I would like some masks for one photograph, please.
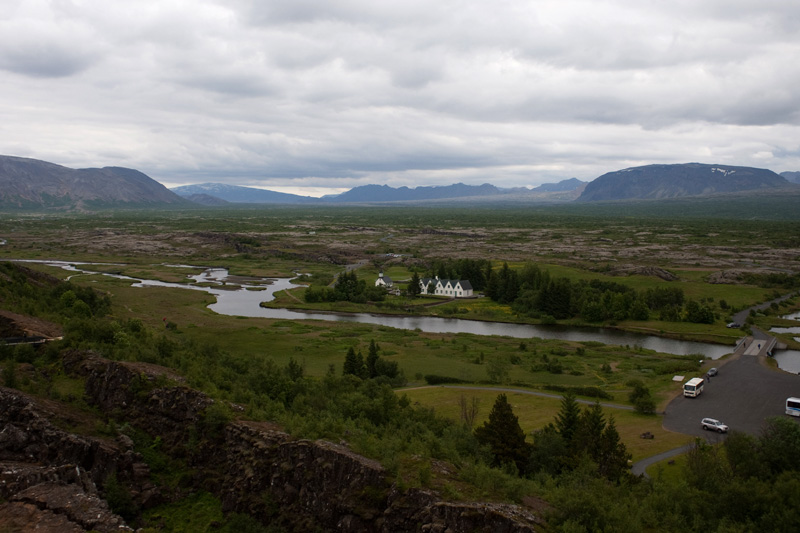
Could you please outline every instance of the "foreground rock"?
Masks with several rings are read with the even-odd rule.
[[[149,365],[112,362],[94,355],[74,352],[65,357],[65,368],[85,378],[87,399],[106,413],[112,413],[160,440],[171,455],[185,460],[195,473],[194,485],[218,496],[225,512],[247,513],[266,524],[275,524],[292,531],[394,532],[398,531],[523,533],[536,531],[542,521],[522,507],[500,504],[445,502],[433,490],[397,488],[379,463],[351,452],[347,447],[324,441],[297,440],[267,423],[236,421],[211,429],[203,417],[214,401],[203,394],[183,386],[159,386],[170,371]],[[79,437],[56,429],[38,412],[33,400],[8,389],[0,389],[0,460],[5,460],[0,481],[0,496],[7,501],[0,510],[7,529],[22,521],[41,525],[41,531],[120,530],[127,528],[102,499],[104,482],[113,471],[129,488],[133,499],[142,509],[159,502],[160,494],[146,481],[150,474],[123,436],[113,441]]]
[[[129,530],[122,518],[112,513],[102,495],[102,487],[112,473],[138,489],[137,495],[142,502],[153,499],[158,492],[149,482],[149,469],[125,443],[75,435],[55,427],[49,419],[57,414],[32,398],[12,389],[0,388],[0,500],[6,501],[0,505],[0,531],[73,531],[94,530],[100,532]]]

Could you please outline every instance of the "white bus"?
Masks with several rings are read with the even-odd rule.
[[[789,397],[786,401],[786,408],[785,412],[787,415],[800,417],[800,398],[794,397]]]
[[[685,397],[696,397],[700,395],[703,391],[704,386],[705,382],[703,378],[692,378],[684,384],[683,393]]]

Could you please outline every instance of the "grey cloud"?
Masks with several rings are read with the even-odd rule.
[[[23,75],[35,77],[54,78],[72,76],[88,68],[100,58],[99,46],[91,43],[91,38],[74,25],[54,25],[48,22],[34,23],[27,21],[15,24],[11,21],[1,21],[0,26],[0,68]]]
[[[88,1],[18,4],[20,9],[0,14],[0,68],[23,75],[5,75],[0,86],[0,154],[25,149],[26,155],[78,166],[125,164],[166,180],[222,180],[346,187],[359,183],[436,184],[491,181],[499,185],[531,185],[560,178],[590,179],[610,170],[642,163],[700,161],[800,168],[797,84],[800,78],[797,6],[790,2],[727,0],[657,2],[570,0],[499,0],[490,4],[456,0],[392,3],[361,0],[273,2],[250,0],[142,0],[132,3]]]
[[[0,51],[0,68],[15,73],[33,77],[50,78],[55,78],[71,76],[84,70],[92,64],[94,58],[88,54],[76,54],[57,46],[44,44],[37,46],[29,46],[24,49]]]

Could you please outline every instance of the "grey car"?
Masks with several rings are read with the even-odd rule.
[[[701,424],[703,429],[716,431],[720,433],[724,433],[728,432],[729,427],[717,419],[709,418],[703,418]]]

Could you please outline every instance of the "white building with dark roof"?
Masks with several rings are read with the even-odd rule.
[[[383,287],[388,289],[393,286],[393,281],[389,276],[384,276],[383,272],[379,272],[379,276],[375,282],[375,287]]]
[[[434,278],[424,278],[420,280],[421,295],[433,295],[444,296],[452,298],[467,298],[473,296],[473,289],[469,280],[459,280],[439,279],[438,276]]]

